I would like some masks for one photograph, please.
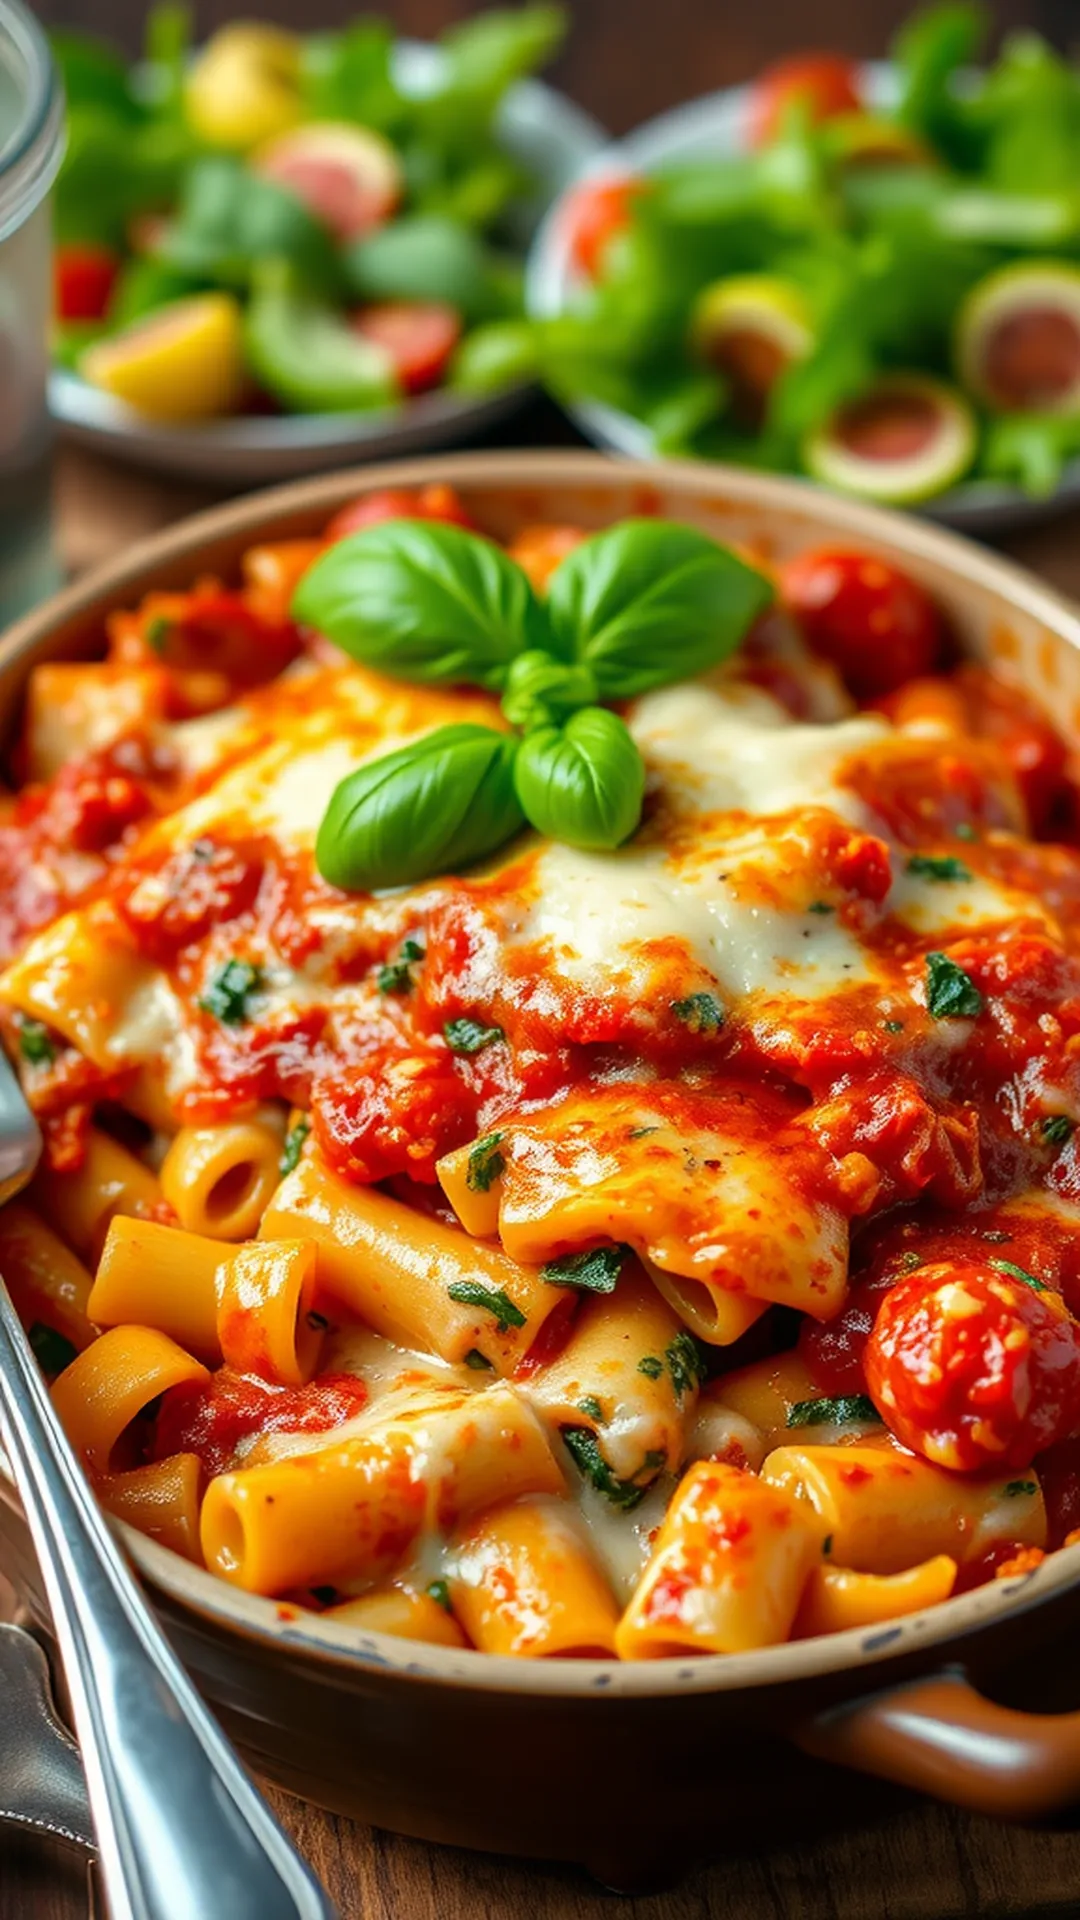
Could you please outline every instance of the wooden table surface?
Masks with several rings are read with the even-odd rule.
[[[776,1807],[777,1845],[767,1855],[739,1853],[683,1882],[670,1893],[631,1900],[600,1891],[579,1872],[505,1862],[370,1831],[271,1791],[269,1797],[336,1901],[344,1920],[505,1920],[527,1911],[533,1920],[958,1920],[1041,1920],[1080,1913],[1080,1829],[1030,1830],[1000,1826],[897,1794],[883,1794],[861,1811],[850,1830],[812,1844],[784,1845],[784,1808]],[[56,464],[57,537],[67,566],[79,571],[210,500],[207,491],[173,485],[68,449]],[[86,1870],[74,1856],[16,1840],[0,1828],[0,1920],[87,1920]],[[1009,552],[1080,599],[1080,512],[1008,541]],[[575,438],[553,409],[538,407],[502,437],[532,444]],[[838,1806],[852,1795],[849,1781],[836,1773]],[[648,1807],[627,1808],[627,1818],[648,1819]],[[552,1792],[573,1790],[553,1781]]]

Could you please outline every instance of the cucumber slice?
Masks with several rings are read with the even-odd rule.
[[[293,411],[321,413],[364,411],[396,404],[402,397],[389,355],[381,347],[353,331],[339,312],[282,287],[267,287],[255,292],[246,316],[244,342],[248,363],[255,377],[277,399]]]
[[[963,396],[943,382],[918,374],[899,373],[885,376],[863,395],[836,408],[828,421],[808,435],[802,449],[805,468],[815,478],[833,488],[885,503],[913,504],[939,494],[959,480],[971,466],[977,443],[976,419]]]

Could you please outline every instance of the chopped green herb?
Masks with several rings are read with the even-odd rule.
[[[1021,1282],[1037,1291],[1050,1291],[1046,1283],[1023,1267],[1011,1261],[993,1256],[988,1263],[996,1270]]]
[[[315,1310],[309,1310],[305,1316],[307,1325],[311,1330],[326,1332],[329,1328],[331,1322],[322,1314]]]
[[[913,1250],[907,1250],[902,1255],[899,1263],[901,1270],[905,1273],[913,1272],[923,1264],[922,1256]]]
[[[451,1611],[451,1605],[448,1584],[445,1579],[440,1578],[429,1583],[425,1590],[427,1595],[448,1613]]]
[[[898,1034],[904,1030],[904,1022],[900,1020],[892,1019],[884,1021],[884,1030],[889,1033],[894,1034]]]
[[[637,1370],[649,1379],[656,1380],[662,1376],[664,1371],[664,1362],[657,1356],[649,1355],[644,1357],[639,1361]]]
[[[334,1604],[337,1598],[337,1589],[329,1585],[321,1585],[310,1589],[312,1597],[324,1606],[330,1606]]]
[[[704,1356],[693,1335],[683,1328],[675,1336],[664,1353],[676,1398],[680,1402],[688,1391],[697,1386],[706,1378],[707,1368]]]
[[[830,1424],[843,1425],[865,1422],[879,1422],[880,1417],[871,1400],[863,1395],[845,1395],[833,1398],[825,1397],[795,1403],[788,1411],[787,1426],[793,1428]]]
[[[562,1427],[561,1436],[579,1472],[618,1509],[628,1512],[638,1505],[648,1490],[648,1485],[639,1485],[637,1479],[619,1480],[601,1453],[596,1436],[589,1428]],[[641,1471],[663,1464],[664,1455],[646,1454]]]
[[[970,881],[973,877],[971,870],[961,861],[953,856],[936,856],[915,854],[907,861],[907,871],[914,875],[940,882],[957,882]]]
[[[634,1141],[652,1134],[661,1130],[658,1123],[639,1126],[631,1129],[628,1135],[629,1140]]]
[[[933,1018],[975,1017],[982,1012],[984,1005],[983,996],[963,968],[942,952],[929,952],[926,957],[928,985],[927,990],[927,1008]]]
[[[471,1281],[453,1282],[447,1289],[449,1297],[457,1303],[477,1307],[492,1314],[496,1319],[498,1331],[503,1334],[510,1328],[520,1328],[526,1325],[526,1317],[510,1299],[504,1290],[489,1288],[480,1283]]]
[[[23,1018],[19,1027],[18,1043],[21,1057],[30,1064],[43,1065],[51,1063],[55,1057],[55,1046],[46,1026],[36,1019]]]
[[[692,1033],[705,1036],[712,1036],[718,1033],[724,1025],[725,1013],[723,1006],[710,992],[699,992],[671,1003],[671,1011]]]
[[[477,1142],[470,1151],[467,1164],[466,1185],[472,1191],[487,1192],[495,1180],[501,1176],[505,1169],[505,1157],[500,1150],[503,1134],[494,1131]]]
[[[164,615],[158,615],[148,621],[144,630],[144,636],[147,644],[155,654],[161,655],[164,651],[174,627],[174,622]]]
[[[505,1040],[504,1030],[496,1025],[486,1026],[470,1017],[461,1017],[446,1022],[443,1031],[447,1045],[453,1053],[461,1055],[473,1055],[496,1043]]]
[[[298,1163],[305,1143],[311,1131],[310,1117],[304,1114],[287,1133],[279,1163],[279,1174],[284,1177],[293,1171]]]
[[[1040,1124],[1042,1136],[1047,1143],[1054,1146],[1061,1146],[1070,1138],[1076,1123],[1063,1113],[1043,1117]]]
[[[541,1269],[541,1278],[549,1284],[561,1287],[569,1287],[605,1294],[613,1293],[629,1249],[621,1245],[605,1245],[546,1262]]]
[[[999,1229],[983,1229],[978,1237],[989,1243],[998,1244],[1008,1244],[1012,1237],[1009,1232]]]
[[[378,990],[382,995],[403,994],[409,992],[414,984],[411,968],[412,964],[424,958],[425,949],[415,940],[410,937],[403,941],[396,960],[384,963],[378,970],[377,979]]]
[[[472,1370],[492,1370],[492,1364],[479,1350],[474,1348],[467,1353],[464,1358],[464,1365]]]
[[[248,1003],[250,996],[258,991],[262,983],[262,970],[258,965],[233,958],[227,961],[213,974],[205,992],[197,1000],[198,1007],[226,1025],[238,1025],[246,1022],[249,1015]]]
[[[28,1330],[28,1341],[42,1371],[49,1379],[56,1378],[77,1356],[77,1349],[70,1340],[45,1323],[34,1322]]]
[[[954,836],[970,842],[978,839],[978,831],[971,823],[963,822],[954,827]]]
[[[807,911],[816,915],[831,915],[835,910],[833,905],[823,900],[815,900],[809,904]]]
[[[598,1398],[593,1395],[586,1395],[577,1402],[577,1410],[588,1417],[600,1422],[604,1422],[604,1415],[602,1405]]]
[[[833,1535],[829,1534],[825,1538],[822,1551],[824,1556],[828,1556],[831,1554],[833,1545]]]
[[[1037,1494],[1037,1483],[1032,1480],[1017,1479],[1008,1483],[1003,1490],[1006,1497],[1012,1497]]]

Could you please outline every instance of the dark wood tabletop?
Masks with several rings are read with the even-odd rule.
[[[806,45],[835,47],[862,56],[881,54],[897,24],[912,10],[913,0],[773,0],[738,5],[711,0],[568,0],[571,29],[567,44],[550,77],[616,133],[626,132],[640,121],[687,98],[749,77],[764,61]],[[296,0],[255,0],[243,7],[235,0],[192,0],[198,28],[203,33],[238,13],[306,27],[335,25],[364,10],[388,17],[401,33],[423,38],[478,9],[466,0],[383,0],[365,9],[361,0],[322,0],[308,8]],[[33,10],[49,25],[74,26],[113,36],[133,53],[138,46],[147,9],[144,0],[37,0]],[[1017,27],[1037,28],[1064,48],[1080,34],[1080,7],[1075,0],[987,0],[986,10],[998,33]]]

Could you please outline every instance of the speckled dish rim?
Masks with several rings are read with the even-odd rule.
[[[663,112],[593,156],[581,170],[577,181],[616,174],[647,173],[666,164],[740,150],[753,88],[743,85],[717,91]],[[973,535],[987,535],[1045,523],[1080,501],[1080,458],[1067,462],[1058,488],[1047,498],[1033,498],[1009,483],[986,479],[965,481],[940,495],[902,510]],[[562,312],[573,277],[564,212],[570,186],[556,197],[536,230],[526,268],[526,306],[538,318]],[[649,430],[638,418],[605,402],[586,399],[564,404],[569,415],[594,445],[635,458],[656,458]],[[866,62],[860,67],[867,105],[885,107],[896,99],[895,71],[889,62]]]
[[[586,491],[598,509],[610,491],[613,511],[624,511],[627,490],[677,506],[675,496],[702,509],[760,513],[764,533],[774,513],[796,532],[804,520],[812,538],[842,536],[946,571],[955,585],[992,594],[1080,654],[1080,610],[1020,567],[941,529],[786,478],[705,463],[614,460],[590,451],[525,451],[452,455],[359,469],[283,486],[196,515],[125,550],[25,617],[0,640],[0,685],[50,635],[146,581],[148,576],[195,560],[205,543],[259,537],[296,514],[326,515],[360,491],[436,483],[520,494],[534,504],[549,494],[556,517],[561,489]],[[418,1681],[495,1693],[635,1697],[762,1688],[797,1679],[889,1664],[897,1658],[941,1646],[948,1654],[985,1626],[1028,1612],[1080,1582],[1080,1545],[1059,1550],[1029,1574],[991,1584],[890,1623],[726,1656],[709,1655],[638,1663],[558,1659],[533,1661],[466,1650],[450,1650],[338,1624],[290,1605],[245,1593],[126,1526],[111,1523],[147,1584],[215,1628],[311,1661],[325,1671],[381,1671]],[[0,1451],[0,1498],[18,1504]]]

